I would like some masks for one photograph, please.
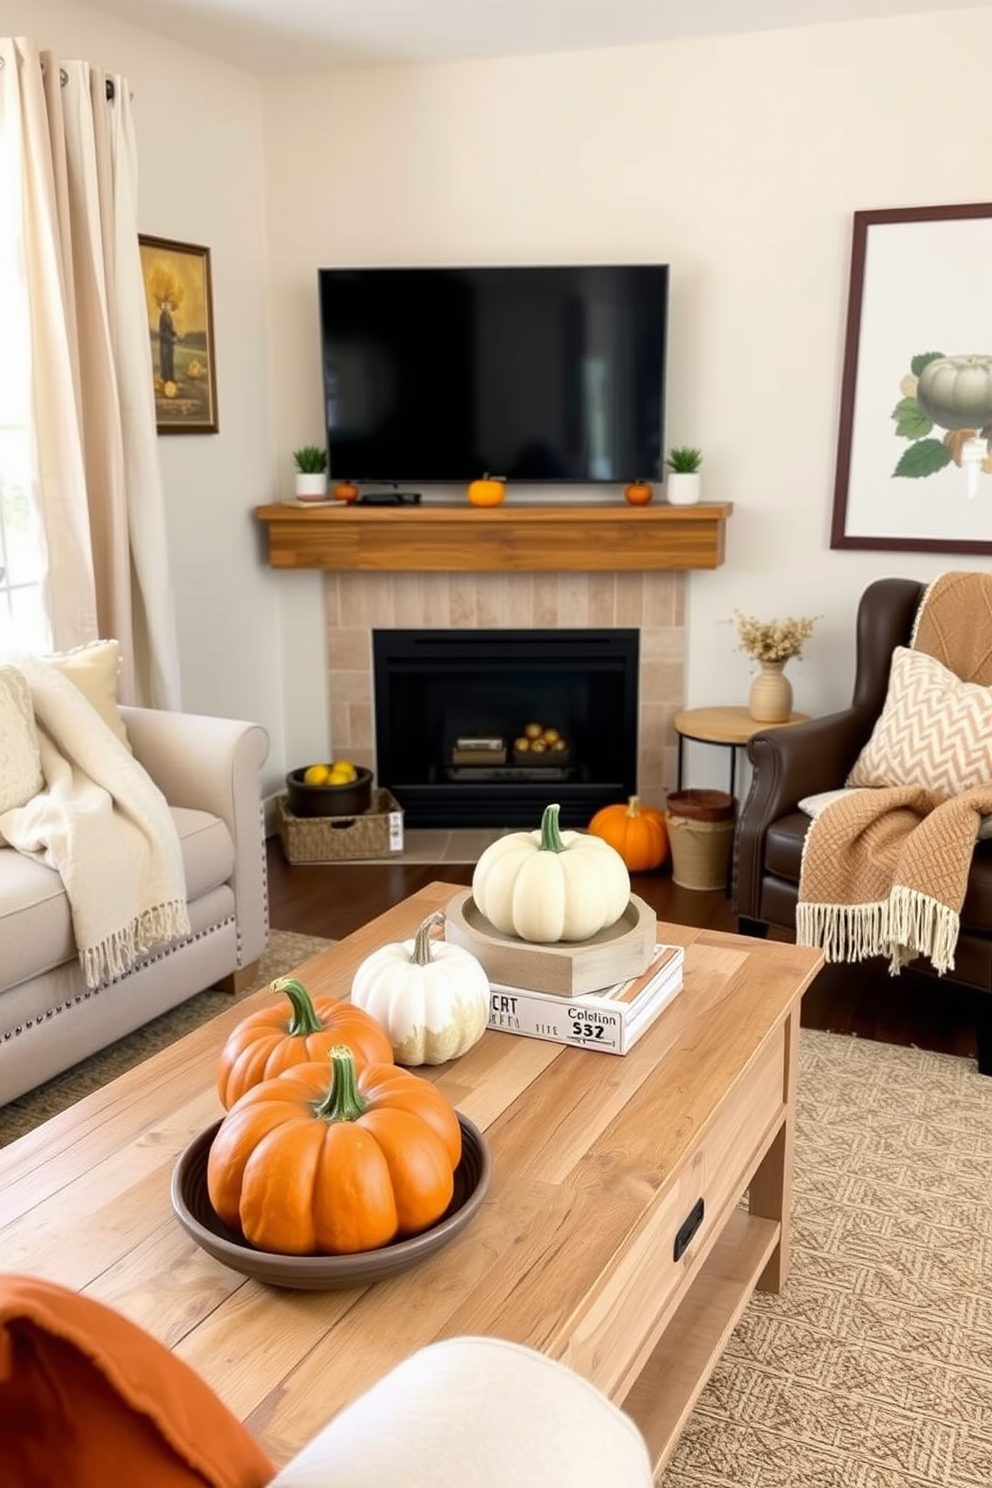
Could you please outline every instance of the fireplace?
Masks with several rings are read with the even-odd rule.
[[[557,800],[565,826],[584,826],[599,807],[627,798],[637,790],[639,633],[635,628],[372,630],[374,714],[378,781],[403,803],[406,822],[410,827],[537,826],[544,805]],[[529,722],[558,732],[557,746],[542,752],[513,748]]]

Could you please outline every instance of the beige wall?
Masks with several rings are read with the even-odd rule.
[[[805,661],[792,669],[797,707],[817,713],[845,702],[850,688],[853,608],[864,583],[882,572],[924,577],[968,561],[929,555],[829,552],[829,532],[852,211],[861,208],[989,199],[988,57],[992,54],[992,9],[577,54],[262,82],[69,0],[0,0],[0,27],[127,74],[134,91],[141,161],[140,208],[143,231],[210,245],[214,283],[220,434],[161,439],[186,706],[261,719],[273,734],[272,782],[290,764],[324,753],[329,713],[322,588],[317,574],[272,574],[263,564],[250,508],[289,489],[289,451],[322,431],[315,270],[320,263],[489,263],[661,259],[673,265],[667,441],[702,445],[706,493],[735,501],[725,567],[687,580],[687,703],[744,701],[751,669],[725,622],[736,607],[766,616],[790,611],[823,615]],[[723,784],[723,756],[691,755],[694,783]]]
[[[793,612],[823,615],[803,662],[790,667],[798,709],[820,713],[848,701],[852,674],[854,606],[866,582],[887,572],[922,577],[975,562],[933,555],[830,552],[829,537],[852,212],[856,209],[992,198],[988,161],[987,76],[992,36],[992,9],[568,55],[272,81],[263,86],[274,339],[276,444],[281,451],[322,429],[315,272],[320,263],[492,263],[658,259],[672,264],[667,441],[703,446],[705,493],[735,502],[724,568],[688,578],[686,703],[745,702],[751,669],[726,621],[736,607],[766,617]],[[694,745],[688,761],[694,783],[724,784],[723,753]]]

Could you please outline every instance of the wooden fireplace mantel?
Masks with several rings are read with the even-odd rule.
[[[659,502],[641,508],[625,504],[577,506],[513,506],[511,502],[492,508],[453,505],[380,507],[276,504],[258,506],[254,513],[268,533],[269,564],[274,568],[385,571],[621,571],[715,569],[724,561],[725,522],[734,509],[732,503],[673,506]]]

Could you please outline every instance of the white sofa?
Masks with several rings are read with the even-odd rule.
[[[326,1488],[335,1484],[359,1485],[363,1488],[652,1488],[653,1478],[646,1443],[632,1420],[581,1375],[529,1348],[491,1337],[459,1337],[430,1345],[405,1360],[332,1420],[272,1481],[268,1488]]]
[[[7,846],[0,847],[0,1106],[57,1074],[200,991],[224,983],[233,991],[249,984],[269,935],[260,771],[268,755],[268,735],[262,727],[247,722],[121,706],[120,712],[135,756],[165,795],[180,832],[192,935],[151,955],[127,976],[89,992],[76,951],[68,902],[58,873]]]

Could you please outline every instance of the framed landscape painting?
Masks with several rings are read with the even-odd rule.
[[[138,235],[151,345],[157,428],[159,433],[216,433],[218,429],[214,342],[209,248],[160,238]]]
[[[831,540],[832,548],[992,553],[992,248],[992,203],[855,212]]]

